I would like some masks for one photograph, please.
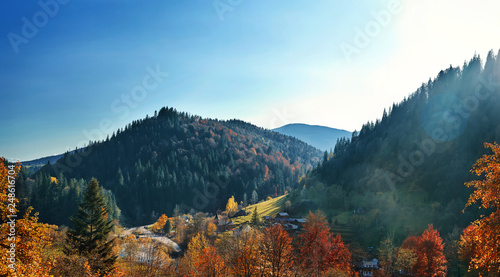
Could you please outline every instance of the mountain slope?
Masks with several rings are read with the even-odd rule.
[[[55,164],[44,168],[40,171],[55,176],[62,174],[69,178],[82,178],[87,180],[95,176],[105,188],[113,192],[126,222],[134,225],[147,223],[162,213],[171,214],[177,204],[185,211],[198,210],[214,212],[218,209],[223,209],[228,198],[233,194],[238,202],[244,201],[244,194],[248,200],[255,189],[261,199],[269,195],[275,196],[291,190],[297,182],[298,178],[318,163],[321,152],[301,141],[238,120],[222,121],[202,118],[178,112],[171,108],[162,108],[155,116],[135,121],[105,141],[91,144],[83,151],[67,155]]]
[[[58,160],[63,157],[64,154],[60,154],[60,155],[47,156],[47,157],[40,158],[28,161],[23,161],[22,164],[26,166],[42,166],[48,163],[49,162],[52,164],[56,162]]]
[[[485,153],[483,142],[500,141],[500,60],[490,52],[483,67],[481,59],[476,55],[461,68],[451,67],[440,72],[434,80],[424,84],[400,104],[394,104],[388,112],[384,111],[382,119],[365,124],[359,133],[355,133],[350,140],[342,140],[336,145],[333,157],[323,163],[301,184],[307,187],[305,195],[320,204],[320,208],[326,211],[333,221],[340,214],[349,215],[347,222],[351,228],[357,232],[357,239],[367,245],[375,245],[388,233],[394,233],[397,239],[403,239],[409,234],[421,233],[432,222],[444,236],[455,226],[462,228],[479,216],[471,209],[462,210],[471,191],[463,183],[474,178],[469,171],[476,159]]]
[[[323,151],[328,151],[331,149],[333,149],[338,139],[345,137],[350,138],[352,133],[348,131],[327,127],[323,126],[302,124],[298,123],[294,123],[292,124],[288,124],[272,130],[274,131],[297,138]]]
[[[59,159],[63,157],[66,154],[61,154],[57,155],[54,155],[40,158],[32,160],[22,162],[22,165],[28,168],[33,172],[37,171],[41,168],[48,163],[52,164],[56,163]],[[76,150],[72,150],[74,151],[70,151],[70,153],[72,153]],[[82,150],[81,148],[80,151]]]

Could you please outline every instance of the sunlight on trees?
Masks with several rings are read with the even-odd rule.
[[[497,144],[485,143],[485,148],[490,148],[494,153],[490,155],[483,155],[475,164],[471,172],[479,176],[483,176],[484,180],[477,180],[466,183],[466,186],[475,188],[468,201],[466,207],[468,207],[476,203],[491,213],[475,221],[465,229],[462,235],[460,244],[462,257],[469,262],[469,269],[476,269],[482,272],[495,272],[500,273],[500,177],[500,145]]]
[[[304,232],[299,235],[298,248],[299,246],[299,256],[298,260],[303,273],[309,276],[320,276],[331,268],[335,268],[350,274],[352,270],[350,262],[351,256],[350,252],[341,240],[340,235],[334,236],[330,233],[330,229],[327,224],[324,214],[318,211],[314,215],[310,212],[307,217],[307,221],[304,225]]]
[[[229,216],[233,216],[238,210],[238,204],[239,203],[235,202],[234,196],[231,196],[228,201],[226,205],[226,211],[227,211]]]
[[[66,244],[64,250],[65,254],[69,255],[78,255],[87,258],[90,266],[93,272],[98,272],[102,276],[112,272],[115,268],[115,264],[117,257],[113,250],[114,244],[114,240],[109,240],[108,237],[113,228],[113,222],[107,217],[108,209],[98,183],[97,179],[92,179],[89,184],[84,194],[84,200],[78,206],[78,210],[75,216],[71,218],[74,228],[68,230]]]
[[[2,219],[5,223],[2,224],[0,230],[0,245],[3,250],[0,259],[0,275],[5,276],[48,276],[53,264],[53,259],[46,256],[44,252],[51,242],[50,231],[50,225],[38,223],[38,214],[32,215],[32,207],[28,208],[23,217],[10,217],[9,215],[17,214],[18,211],[16,207],[18,200],[16,197],[9,197],[9,193],[15,194],[15,180],[20,169],[20,164],[8,166],[4,158],[0,158],[0,212]],[[11,264],[14,264],[16,274],[12,271]],[[14,256],[7,252],[13,250]]]
[[[269,227],[264,230],[260,248],[263,257],[263,265],[268,276],[290,276],[292,267],[294,264],[294,255],[292,245],[292,239],[279,223],[270,227]]]

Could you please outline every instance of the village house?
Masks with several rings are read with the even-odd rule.
[[[374,258],[375,259],[367,260],[363,260],[359,267],[359,270],[360,276],[366,277],[370,277],[374,276],[375,272],[375,271],[379,269],[378,264],[378,260]]]
[[[232,231],[233,232],[233,236],[238,237],[247,232],[251,231],[252,229],[249,225],[243,224],[245,225],[239,225],[241,226],[237,228]]]
[[[217,232],[220,233],[232,230],[236,227],[232,220],[227,216],[225,215],[221,215],[217,214],[215,218],[217,225]]]
[[[273,218],[269,216],[263,216],[262,219],[265,225],[269,226],[273,225],[278,224],[282,225],[285,230],[289,232],[294,232],[299,230],[303,228],[303,224],[307,221],[306,220],[301,218],[291,218],[288,213],[284,212],[283,212],[276,214],[275,218]]]

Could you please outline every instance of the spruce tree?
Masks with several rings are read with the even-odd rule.
[[[172,229],[172,225],[170,220],[167,220],[165,224],[163,229],[165,234],[168,236],[170,233]]]
[[[252,195],[252,200],[251,198],[252,204],[256,204],[258,201],[258,195],[256,191],[257,190],[253,190]]]
[[[108,236],[114,226],[113,222],[108,217],[109,209],[106,204],[105,199],[101,192],[97,179],[92,179],[83,195],[83,201],[78,204],[78,209],[75,215],[69,219],[73,222],[74,229],[68,230],[66,243],[64,251],[68,255],[78,255],[87,258],[92,271],[103,276],[114,269],[117,256],[112,253],[114,239],[108,242]]]
[[[259,223],[259,218],[257,210],[257,207],[255,207],[253,212],[252,214],[251,225],[253,226],[257,226]]]

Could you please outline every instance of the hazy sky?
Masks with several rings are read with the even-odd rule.
[[[370,0],[286,1],[233,0],[199,1],[182,0],[118,1],[42,0],[38,1],[7,1],[0,12],[0,82],[1,86],[0,155],[12,159],[26,160],[61,153],[82,145],[89,140],[102,139],[114,130],[165,106],[205,117],[225,119],[238,118],[266,128],[273,128],[295,122],[327,126],[349,130],[360,129],[363,123],[381,117],[383,109],[402,99],[450,64],[460,66],[477,52],[485,59],[487,50],[500,48],[499,1],[422,1]]]

